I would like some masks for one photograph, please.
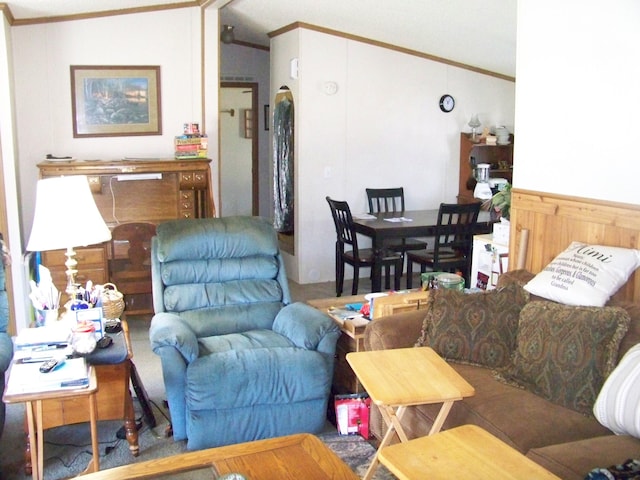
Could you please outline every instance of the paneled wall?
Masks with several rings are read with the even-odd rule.
[[[528,237],[524,267],[534,273],[541,271],[556,255],[562,251],[573,241],[581,241],[587,243],[640,249],[640,205],[612,202],[516,189],[512,189],[512,194],[510,248],[514,266],[521,253],[523,236]],[[615,298],[640,301],[640,275],[636,272],[622,289],[616,294]]]

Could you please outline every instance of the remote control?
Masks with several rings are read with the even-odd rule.
[[[46,373],[50,372],[60,365],[61,365],[65,362],[65,358],[53,358],[43,362],[41,366],[39,367],[39,371],[42,373]]]

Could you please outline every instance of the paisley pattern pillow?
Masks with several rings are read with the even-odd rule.
[[[627,311],[619,307],[584,307],[563,305],[546,301],[532,301],[523,308],[520,316],[516,350],[511,364],[498,374],[498,378],[520,386],[554,403],[591,416],[596,398],[606,378],[614,369],[620,343],[628,328],[630,321]]]
[[[429,346],[445,359],[494,368],[507,365],[514,349],[520,311],[527,302],[530,295],[518,285],[512,284],[501,289],[478,293],[467,293],[446,289],[432,290],[429,297],[421,336],[416,346]]]

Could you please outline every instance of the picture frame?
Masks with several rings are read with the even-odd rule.
[[[267,104],[265,105],[264,106],[264,129],[265,131],[269,131],[270,122],[269,111],[269,105]]]
[[[148,135],[162,135],[160,66],[89,66],[70,65],[73,127],[73,138]]]

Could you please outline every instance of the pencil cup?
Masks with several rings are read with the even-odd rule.
[[[54,324],[58,319],[58,310],[56,309],[54,310],[36,310],[36,327],[48,326]]]

